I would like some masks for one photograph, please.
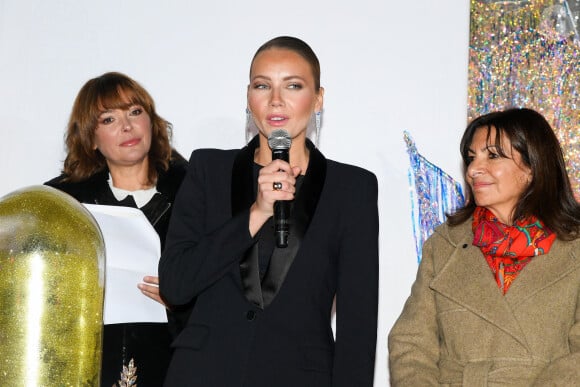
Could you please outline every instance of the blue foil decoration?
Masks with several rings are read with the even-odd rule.
[[[418,152],[415,144],[408,132],[404,130],[404,138],[410,159],[409,178],[412,213],[412,219],[418,263],[421,259],[423,244],[433,232],[435,228],[446,220],[446,214],[451,213],[464,205],[464,198],[461,185],[443,170],[429,161]]]

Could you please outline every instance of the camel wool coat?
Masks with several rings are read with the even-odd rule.
[[[392,387],[411,386],[580,386],[580,238],[570,242],[555,240],[548,254],[534,257],[521,272],[504,296],[497,285],[491,270],[479,248],[472,245],[473,235],[470,220],[453,228],[446,224],[439,226],[425,244],[416,280],[402,312],[389,334],[389,360],[391,383]]]

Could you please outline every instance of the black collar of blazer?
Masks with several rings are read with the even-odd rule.
[[[310,152],[309,163],[302,185],[293,203],[293,207],[290,219],[290,230],[288,248],[274,248],[268,269],[261,284],[259,275],[258,258],[258,243],[254,244],[246,253],[240,264],[241,277],[245,296],[251,303],[262,309],[268,306],[277,294],[283,283],[300,246],[304,235],[311,221],[323,188],[326,175],[326,159],[310,140],[306,140],[306,144]],[[232,173],[232,189],[231,193],[232,215],[236,215],[250,207],[255,200],[255,183],[253,175],[254,153],[259,144],[259,139],[257,134],[247,146],[241,149],[234,162]]]

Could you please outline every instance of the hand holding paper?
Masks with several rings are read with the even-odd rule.
[[[138,284],[138,287],[144,295],[156,301],[162,305],[167,308],[167,306],[163,300],[160,295],[159,288],[159,278],[156,276],[146,276],[143,278],[143,282]]]
[[[103,234],[106,248],[105,293],[104,324],[135,322],[167,322],[165,308],[158,303],[163,304],[156,287],[158,283],[157,268],[161,251],[159,237],[142,212],[138,209],[127,207],[83,204],[95,218]],[[145,292],[139,285],[145,286]]]

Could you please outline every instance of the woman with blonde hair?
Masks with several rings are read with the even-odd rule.
[[[248,109],[259,132],[245,148],[232,150],[200,149],[192,153],[187,176],[179,192],[159,270],[161,291],[172,304],[180,305],[198,299],[185,328],[173,343],[174,351],[165,386],[339,387],[373,387],[377,318],[378,278],[378,232],[377,181],[374,174],[361,168],[326,159],[305,134],[311,118],[322,109],[324,89],[320,85],[320,67],[316,55],[306,43],[294,37],[278,37],[267,42],[258,49],[251,64],[247,98]],[[288,203],[287,218],[276,216],[276,203]],[[287,242],[276,230],[276,225],[290,224]],[[332,313],[336,296],[336,339],[332,330]],[[289,157],[273,157],[273,149],[286,149]]]

